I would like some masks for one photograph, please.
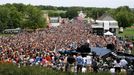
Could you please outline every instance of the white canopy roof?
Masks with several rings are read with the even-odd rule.
[[[95,21],[101,23],[106,22],[115,23],[119,23],[115,20],[109,21],[97,20]]]
[[[108,32],[104,33],[104,35],[109,35],[113,36],[113,32],[112,34],[110,31],[106,31]]]

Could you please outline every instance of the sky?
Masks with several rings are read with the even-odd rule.
[[[130,7],[130,8],[134,8],[134,0],[0,0],[0,4],[13,3],[21,3],[25,4],[38,5],[46,5],[57,6],[61,6],[68,7],[75,6],[90,7],[103,7],[116,8],[120,6],[126,6],[126,5]]]

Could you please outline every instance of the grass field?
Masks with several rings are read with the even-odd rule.
[[[134,28],[128,28],[124,29],[124,32],[119,34],[119,35],[124,36],[132,36],[133,35],[134,37]]]
[[[1,64],[0,62],[0,75],[75,75],[74,73],[70,73],[64,72],[59,71],[46,68],[45,68],[38,66],[31,66],[33,67],[30,66],[18,68],[17,66],[10,64]],[[102,72],[98,72],[100,73],[84,73],[86,74],[80,73],[76,75],[111,75],[109,74],[111,73]]]

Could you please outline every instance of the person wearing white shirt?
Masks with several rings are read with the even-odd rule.
[[[86,63],[87,71],[89,71],[89,69],[92,64],[92,56],[89,56],[89,54],[86,58]]]
[[[124,58],[120,60],[120,64],[122,68],[123,67],[127,66],[128,63]]]
[[[110,73],[113,75],[115,75],[115,68],[110,68]]]
[[[87,59],[87,63],[85,64],[90,65],[92,64],[92,56],[87,56],[86,59],[87,57],[86,61]]]
[[[83,59],[81,55],[79,53],[76,58],[77,68],[77,72],[82,72],[83,63]]]
[[[114,64],[115,72],[118,73],[121,71],[120,59],[116,59],[118,60],[114,61]]]

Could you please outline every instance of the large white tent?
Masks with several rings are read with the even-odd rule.
[[[108,32],[104,33],[104,35],[109,35],[113,36],[113,32],[112,34],[110,31],[106,31]]]

